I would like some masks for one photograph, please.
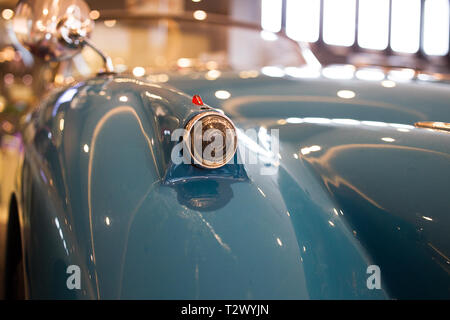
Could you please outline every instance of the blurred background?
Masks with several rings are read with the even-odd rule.
[[[340,65],[339,76],[358,77],[357,68],[372,66],[402,69],[397,75],[406,79],[413,78],[417,70],[444,77],[450,70],[449,37],[449,0],[212,0],[86,0],[91,9],[90,18],[96,21],[93,42],[110,55],[117,71],[132,73],[136,76],[148,76],[150,80],[166,82],[168,78],[167,70],[182,70],[187,67],[207,72],[212,79],[218,75],[217,70],[254,64],[251,69],[256,69],[267,62],[266,51],[272,54],[270,61],[272,65],[290,65],[306,63],[285,55],[291,45],[285,40],[279,41],[277,34],[307,44],[303,47],[305,58],[310,51],[309,62],[323,67]],[[68,84],[78,77],[89,75],[101,67],[101,59],[92,51],[84,50],[81,56],[74,59],[70,68],[52,63],[48,69],[24,50],[16,50],[10,28],[17,0],[0,0],[0,132],[13,133],[17,128],[17,115],[23,114],[33,106],[39,97],[35,92],[44,92],[48,83]],[[174,15],[188,17],[194,21],[222,21],[221,25],[213,28],[199,24],[179,24],[168,21],[164,23],[147,20],[132,23],[116,17],[135,15]],[[232,21],[241,21],[262,28],[251,36],[237,30],[239,37],[230,42],[223,30],[227,24],[232,25]],[[385,77],[375,73],[359,72],[360,77]],[[232,50],[252,43],[247,50]],[[322,77],[333,73],[322,72]],[[168,42],[167,34],[171,35]]]

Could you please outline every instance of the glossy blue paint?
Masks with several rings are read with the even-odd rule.
[[[369,82],[259,78],[243,80],[231,75],[215,81],[172,79],[173,88],[119,76],[99,77],[53,95],[30,120],[24,131],[25,150],[19,196],[22,215],[28,289],[30,298],[110,298],[299,299],[449,298],[449,200],[446,193],[449,176],[450,138],[449,134],[406,126],[418,120],[448,121],[450,91],[446,85],[402,85],[388,89]],[[261,160],[256,164],[227,166],[213,173],[196,168],[174,166],[169,159],[173,143],[164,131],[182,127],[193,114],[200,112],[187,95],[178,90],[201,95],[205,103],[225,110],[242,130],[279,129],[280,149],[274,161]],[[65,285],[65,266],[76,264],[82,268],[82,291],[68,291]],[[382,290],[368,290],[366,269],[371,263],[381,266]],[[250,154],[258,151],[242,134],[238,151]],[[356,91],[356,98],[350,101],[337,98],[336,92],[343,89]],[[230,91],[232,98],[224,102],[214,97],[214,92],[221,89]],[[61,98],[71,90],[77,90],[72,98],[61,103]],[[271,169],[273,174],[261,175],[262,169]]]

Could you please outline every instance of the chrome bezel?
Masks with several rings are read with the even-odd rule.
[[[236,152],[238,139],[237,138],[237,131],[235,126],[233,122],[228,117],[221,113],[217,111],[207,111],[198,114],[191,118],[185,127],[185,132],[183,136],[183,142],[189,152],[190,155],[193,160],[195,165],[210,169],[214,169],[219,168],[227,164],[234,156]],[[234,144],[233,148],[231,152],[226,151],[225,157],[225,161],[219,163],[203,159],[197,159],[194,154],[191,148],[191,142],[190,138],[191,134],[191,130],[195,125],[199,121],[204,118],[210,116],[215,116],[223,118],[231,124],[234,135]]]

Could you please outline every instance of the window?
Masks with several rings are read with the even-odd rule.
[[[354,43],[355,33],[355,24],[356,4],[356,0],[343,0],[339,1],[333,0],[324,0],[324,10],[323,35],[325,43],[332,45],[350,46]]]
[[[414,53],[418,51],[420,38],[420,17],[421,5],[420,0],[392,0],[392,16],[391,39],[391,48],[395,51],[407,53]]]
[[[379,0],[375,1],[371,0],[359,0],[358,25],[358,43],[362,48],[382,50],[388,46],[389,20],[389,0]]]
[[[277,32],[281,30],[282,18],[282,0],[262,0],[261,7],[261,27],[265,30],[273,32]]]
[[[426,0],[424,10],[424,52],[428,55],[445,55],[448,53],[449,45],[449,0]]]
[[[319,37],[320,13],[320,0],[287,0],[286,17],[286,34],[293,39],[300,41],[313,42],[317,41]]]

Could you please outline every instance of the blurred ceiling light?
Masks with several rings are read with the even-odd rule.
[[[320,0],[287,0],[286,7],[286,34],[291,38],[298,41],[314,42],[318,40],[319,34],[320,10]]]
[[[191,66],[192,64],[192,63],[191,59],[187,58],[179,58],[177,61],[177,65],[182,68],[186,68]]]
[[[14,13],[14,11],[10,9],[5,9],[2,11],[2,15],[3,19],[8,20],[9,20],[13,17]]]
[[[208,71],[205,75],[205,78],[208,80],[215,80],[221,76],[221,72],[218,70],[212,70]]]
[[[225,90],[219,90],[215,92],[216,99],[217,98],[223,100],[229,99],[231,96],[230,92]]]
[[[205,11],[201,10],[198,10],[194,11],[193,15],[194,19],[199,20],[205,20],[207,17],[207,13]]]
[[[324,40],[326,44],[344,46],[350,46],[354,43],[355,33],[356,0],[343,0],[339,1],[333,0],[324,0],[323,27]]]
[[[389,0],[380,0],[376,1],[370,0],[359,0],[358,35],[358,43],[362,48],[381,50],[385,49],[388,44],[389,22]]]
[[[282,0],[262,0],[261,5],[261,27],[266,30],[273,32],[277,32],[281,30],[282,12]]]
[[[1,126],[3,130],[9,133],[13,131],[14,129],[14,125],[8,121],[3,121]]]
[[[354,91],[348,90],[340,90],[337,92],[337,96],[344,99],[351,99],[355,97],[356,95]]]
[[[395,142],[395,139],[394,139],[390,137],[385,137],[381,138],[382,141],[389,142]]]
[[[132,72],[135,77],[141,77],[145,75],[145,68],[141,67],[135,67]]]
[[[381,85],[386,88],[392,88],[396,86],[396,82],[395,82],[391,80],[383,80],[382,82],[381,80]]]
[[[376,68],[363,68],[358,70],[357,70],[355,74],[356,78],[363,80],[376,81],[382,80],[385,76],[384,72],[380,69]]]
[[[406,68],[402,69],[398,69],[396,70],[394,69],[389,71],[388,75],[388,79],[401,82],[402,81],[409,81],[413,79],[415,74],[415,70],[413,69]]]
[[[332,79],[352,79],[354,75],[355,69],[356,68],[352,65],[331,65],[322,69],[322,75],[327,78]]]
[[[89,17],[93,20],[95,20],[99,18],[100,16],[100,12],[97,10],[92,10],[91,12],[90,10]]]
[[[119,101],[123,102],[127,102],[128,101],[128,97],[126,96],[120,96],[119,99]]]
[[[425,73],[420,73],[417,75],[417,79],[421,80],[422,81],[437,81],[440,79],[437,79],[434,75]]]
[[[201,0],[192,0],[192,2],[199,3],[197,2],[201,2]]]
[[[285,73],[290,76],[292,77],[301,78],[316,78],[320,77],[320,69],[318,68],[311,67],[305,66],[307,67],[288,67],[284,68]]]
[[[415,53],[419,48],[420,22],[421,0],[392,0],[392,15],[391,20],[392,24],[391,29],[391,46],[394,51],[409,53]]]
[[[116,20],[105,20],[104,22],[105,26],[110,27],[114,27],[116,23]]]
[[[264,30],[260,32],[260,35],[263,40],[270,41],[275,41],[279,38],[278,37],[275,33],[268,31]]]
[[[282,77],[286,74],[284,72],[281,68],[274,66],[266,66],[262,68],[261,71],[264,75],[272,77]]]
[[[426,0],[424,7],[424,41],[423,39],[424,52],[428,55],[436,55],[440,56],[448,54],[449,49],[449,0]]]
[[[86,144],[84,144],[83,149],[84,152],[87,153],[89,152],[89,146]]]

